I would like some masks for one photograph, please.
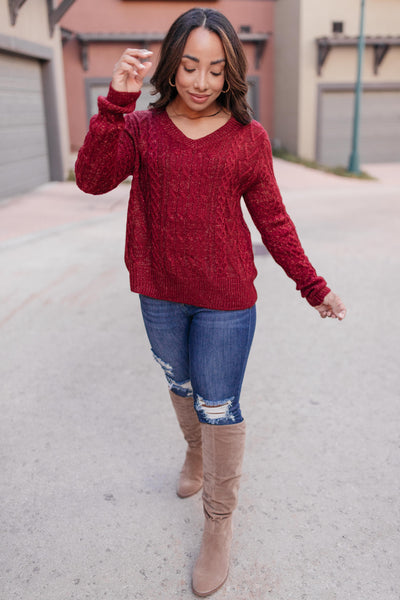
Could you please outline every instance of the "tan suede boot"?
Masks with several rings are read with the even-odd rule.
[[[200,553],[194,568],[192,580],[192,586],[195,594],[202,597],[207,596],[218,590],[224,583],[228,577],[230,551],[232,536],[232,514],[237,505],[238,494],[245,443],[245,421],[237,424],[220,426],[201,423],[203,444],[203,465],[204,473],[203,504],[205,516],[205,523]]]
[[[179,425],[188,444],[185,461],[181,471],[179,480],[177,486],[177,495],[182,498],[192,496],[200,490],[203,484],[202,444],[202,440],[200,423],[193,405],[193,398],[189,397],[182,397],[170,391],[171,398],[177,417]]]

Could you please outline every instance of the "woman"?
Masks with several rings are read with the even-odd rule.
[[[232,534],[232,513],[236,506],[246,430],[238,400],[255,326],[255,269],[250,235],[241,213],[240,198],[244,200],[268,250],[296,284],[299,291],[322,316],[343,319],[347,310],[339,298],[328,288],[324,279],[318,276],[303,251],[292,222],[286,212],[273,174],[270,144],[265,130],[252,119],[246,99],[246,60],[239,40],[230,22],[216,10],[195,8],[184,13],[173,23],[163,43],[160,59],[151,81],[159,97],[147,111],[133,112],[142,84],[152,65],[148,50],[127,49],[116,64],[107,98],[99,98],[99,113],[93,119],[76,164],[77,183],[83,191],[95,194],[106,193],[132,174],[131,196],[128,210],[125,260],[130,276],[131,290],[139,293],[144,322],[155,358],[165,371],[174,408],[188,447],[176,493],[185,498],[202,489],[205,523],[200,553],[193,571],[192,586],[196,595],[207,596],[221,587],[227,578]]]

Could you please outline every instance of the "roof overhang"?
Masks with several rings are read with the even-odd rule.
[[[331,36],[329,37],[321,37],[316,39],[318,51],[317,60],[317,69],[318,75],[321,75],[323,65],[329,53],[333,47],[358,47],[359,36],[352,37],[348,36]],[[388,51],[393,46],[400,46],[400,36],[367,36],[364,38],[366,46],[372,46],[374,51],[374,73],[377,74],[380,65]]]
[[[74,37],[79,42],[81,49],[81,59],[83,68],[86,72],[89,68],[88,55],[88,47],[90,44],[115,43],[123,43],[130,44],[132,42],[140,47],[145,47],[151,43],[161,43],[164,39],[166,34],[161,32],[147,32],[139,33],[135,32],[105,33],[100,32],[96,33],[77,33],[73,35],[72,32],[65,30],[65,35],[63,34],[64,43]],[[254,45],[255,51],[255,56],[254,61],[256,70],[259,68],[261,59],[266,45],[271,35],[271,33],[239,32],[238,36],[243,43],[250,43]]]

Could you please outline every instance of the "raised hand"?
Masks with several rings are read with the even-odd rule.
[[[125,92],[139,92],[142,86],[144,78],[150,70],[152,63],[147,60],[153,54],[151,51],[143,49],[135,49],[127,48],[122,55],[116,64],[113,71],[112,86],[116,91]]]
[[[322,318],[337,318],[342,321],[346,315],[346,308],[344,304],[338,296],[331,291],[325,297],[322,304],[314,307],[319,313]]]

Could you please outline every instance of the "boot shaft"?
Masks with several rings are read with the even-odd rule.
[[[170,396],[177,418],[180,427],[186,441],[191,448],[196,448],[201,447],[202,439],[200,424],[194,406],[194,401],[192,397],[182,397],[170,391]]]
[[[203,453],[203,476],[204,480],[203,493],[203,503],[206,516],[213,520],[225,519],[230,516],[237,505],[240,481],[245,445],[245,434],[246,430],[245,422],[231,425],[212,425],[201,422]]]

